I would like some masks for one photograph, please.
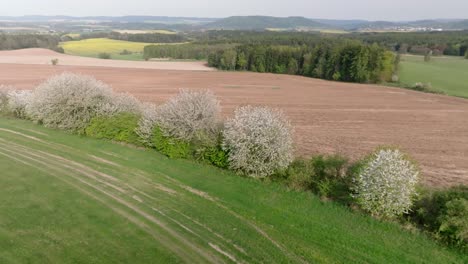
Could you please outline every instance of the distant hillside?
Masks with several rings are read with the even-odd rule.
[[[297,29],[295,28],[329,28],[329,26],[313,20],[302,17],[285,17],[287,18],[280,17],[258,16],[234,16],[232,17],[224,18],[211,23],[205,24],[203,28],[214,29],[219,29],[242,30],[250,30],[272,28]]]
[[[207,23],[212,22],[218,20],[215,18],[207,18],[185,17],[178,17],[156,16],[122,16],[118,17],[104,16],[88,16],[84,17],[64,16],[50,16],[30,15],[28,16],[21,16],[17,17],[5,16],[0,16],[0,21],[28,22],[46,22],[63,21],[67,22],[88,21],[106,22],[107,23],[111,22],[126,23],[152,23],[175,24],[190,24]]]
[[[454,22],[449,23],[449,27],[447,28],[452,29],[466,29],[464,30],[468,29],[468,19],[466,20],[462,20]]]
[[[27,28],[28,29],[66,31],[120,29],[167,29],[179,31],[185,31],[215,29],[238,30],[260,30],[269,29],[302,30],[307,29],[311,30],[326,29],[353,31],[425,31],[448,30],[468,30],[468,19],[434,19],[414,21],[400,21],[396,22],[386,21],[351,20],[318,19],[299,17],[244,16],[234,16],[226,18],[169,17],[165,16],[120,16],[116,17],[106,16],[89,16],[85,17],[63,16],[50,16],[30,15],[17,17],[5,16],[0,16],[1,27],[21,29]]]

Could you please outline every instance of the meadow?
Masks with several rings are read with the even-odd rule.
[[[424,62],[424,56],[406,55],[402,57],[400,67],[400,84],[407,86],[411,86],[418,82],[427,84],[430,83],[433,90],[440,91],[448,95],[468,98],[468,75],[466,74],[468,71],[468,60],[462,57],[448,56],[439,57],[433,56],[430,62]]]
[[[107,53],[111,55],[111,59],[124,60],[143,60],[143,51],[144,47],[152,43],[135,42],[116,40],[104,38],[94,38],[92,39],[86,39],[78,41],[74,41],[62,42],[60,45],[65,51],[66,54],[81,56],[98,58],[100,53]],[[121,54],[124,50],[128,51],[132,54]],[[157,45],[156,43],[151,45]]]
[[[396,224],[378,221],[330,202],[324,202],[310,193],[294,192],[274,183],[264,183],[209,166],[181,160],[171,160],[153,151],[83,137],[41,127],[27,121],[0,119],[0,185],[5,186],[0,194],[0,248],[0,262],[5,263],[117,263],[149,263],[155,260],[166,263],[190,262],[217,263],[221,262],[312,263],[466,263],[466,256],[442,247],[422,235],[408,232]]]

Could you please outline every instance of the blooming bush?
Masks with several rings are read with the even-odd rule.
[[[137,99],[133,96],[128,93],[113,93],[107,103],[103,104],[102,108],[98,114],[104,116],[111,116],[122,113],[131,113],[137,115],[141,115],[142,111],[142,103]]]
[[[0,85],[0,113],[6,114],[4,113],[8,112],[8,110],[9,94],[12,89],[11,87]]]
[[[416,192],[416,186],[418,182],[419,172],[416,167],[403,153],[396,149],[381,149],[373,154],[361,168],[359,173],[354,177],[353,197],[357,199],[358,204],[365,210],[376,216],[391,218],[408,212],[413,202]]]
[[[286,168],[293,161],[293,147],[292,128],[289,122],[287,121],[282,112],[264,107],[258,107],[247,106],[236,109],[234,117],[226,122],[223,134],[223,149],[229,153],[229,160],[230,168],[237,171],[253,177],[264,177],[272,174],[277,170]]]
[[[110,115],[122,112],[135,112],[139,110],[138,105],[138,101],[131,96],[114,94],[109,86],[89,76],[66,73],[52,77],[37,87],[30,96],[29,103],[26,107],[26,112],[31,119],[48,127],[58,128],[69,131],[82,132],[93,117],[103,115]]]
[[[189,142],[196,138],[201,133],[206,134],[215,133],[218,125],[218,119],[220,112],[220,107],[219,102],[211,91],[195,91],[181,90],[179,94],[171,99],[166,103],[158,108],[156,117],[158,125],[165,136],[172,137],[179,140],[183,140]]]
[[[9,92],[8,97],[8,111],[16,117],[19,118],[27,118],[26,109],[26,108],[30,101],[32,92],[28,90],[13,90]]]
[[[154,147],[153,140],[153,135],[157,122],[157,105],[147,103],[142,105],[142,110],[141,117],[138,123],[138,128],[137,126],[136,132],[139,137],[142,144],[148,147]]]

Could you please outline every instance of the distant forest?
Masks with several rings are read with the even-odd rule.
[[[209,56],[208,61],[210,66],[225,70],[232,70],[279,73],[300,75],[330,80],[350,82],[367,83],[376,83],[390,80],[395,69],[396,56],[393,52],[387,51],[376,44],[372,45],[367,45],[357,41],[337,41],[333,42],[325,42],[312,46],[291,47],[287,46],[259,45],[243,45],[233,49],[229,49],[214,53]]]
[[[10,50],[30,48],[44,48],[53,50],[59,52],[63,53],[63,49],[58,46],[60,42],[60,37],[55,35],[37,34],[13,34],[15,35],[7,34],[0,34],[0,50]]]
[[[114,32],[97,32],[93,33],[81,34],[78,40],[84,39],[99,38],[107,38],[117,40],[136,42],[151,43],[179,43],[189,41],[186,37],[180,34],[172,34],[150,33],[141,33],[133,34]],[[70,38],[67,40],[70,41],[74,39]]]

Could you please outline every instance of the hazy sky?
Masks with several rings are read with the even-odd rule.
[[[302,16],[312,18],[353,19],[386,20],[410,20],[432,18],[468,18],[468,0],[446,0],[442,1],[432,0],[167,0],[163,1],[153,0],[0,0],[0,15],[9,16],[15,16],[36,14],[45,15],[66,15],[83,16],[106,15],[112,16],[133,15],[178,16],[209,17],[223,17],[236,15]]]

